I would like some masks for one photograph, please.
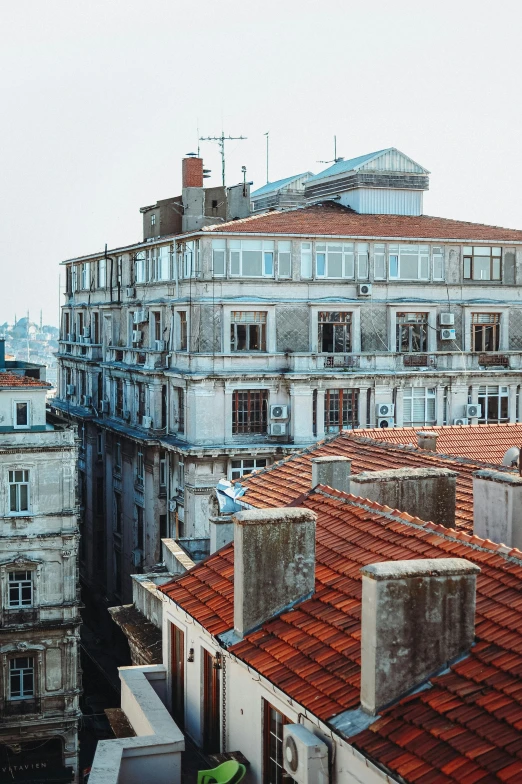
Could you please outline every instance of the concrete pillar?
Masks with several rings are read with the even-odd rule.
[[[365,428],[367,423],[367,387],[363,387],[359,386],[358,409],[358,418],[360,428]]]
[[[240,638],[293,604],[307,599],[313,594],[315,587],[315,536],[316,514],[305,508],[294,508],[269,509],[241,512],[234,514],[234,633]]]
[[[326,485],[338,491],[349,493],[350,489],[351,459],[340,456],[325,456],[311,459],[312,467],[312,489],[319,485]]]
[[[322,389],[317,389],[316,410],[316,436],[317,440],[323,439],[325,435],[324,426],[325,395],[325,391]]]
[[[509,422],[514,424],[517,420],[517,384],[509,384]]]
[[[401,386],[396,389],[395,406],[395,423],[397,427],[402,427],[404,424],[403,401],[404,401],[404,390]]]
[[[417,446],[421,449],[436,452],[438,434],[437,432],[428,430],[424,431],[416,431],[417,442]]]
[[[435,468],[400,469],[359,473],[350,477],[350,492],[355,495],[375,501],[380,504],[402,511],[426,521],[432,521],[450,528],[455,528],[456,482],[457,473],[447,469]]]
[[[291,426],[294,443],[299,445],[299,443],[308,444],[314,440],[313,432],[312,409],[312,400],[313,390],[310,388],[292,386],[290,390],[291,402]]]
[[[480,571],[479,567],[463,559],[451,558],[383,562],[362,567],[361,706],[368,714],[375,715],[383,708],[422,684],[432,675],[447,667],[449,662],[470,649],[474,641],[475,621],[476,576]]]
[[[436,389],[436,425],[440,426],[444,424],[444,386],[438,386]],[[449,402],[447,408],[449,418]],[[449,420],[446,424],[452,424]]]
[[[375,406],[376,402],[375,387],[371,388],[370,401],[370,410],[369,415],[370,426],[373,427],[376,425],[376,419]]]
[[[507,545],[508,547],[522,549],[522,477],[516,474],[500,472],[485,469],[473,474],[473,506],[474,534],[482,538]]]

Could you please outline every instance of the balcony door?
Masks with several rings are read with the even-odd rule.
[[[220,670],[214,666],[214,658],[205,648],[203,651],[203,669],[204,695],[203,718],[203,748],[206,753],[220,753],[220,713],[219,708],[220,686]]]
[[[184,632],[175,625],[171,623],[171,683],[172,693],[171,697],[172,711],[172,716],[180,729],[184,729],[184,680],[185,658],[185,637]]]

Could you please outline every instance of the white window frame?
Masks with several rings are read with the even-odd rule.
[[[13,400],[13,429],[24,430],[31,428],[31,401],[26,399],[22,400]],[[26,424],[21,425],[17,424],[17,405],[27,405],[27,420]]]
[[[182,274],[179,276],[185,279],[195,278],[199,277],[199,242],[196,240],[189,240],[181,245],[181,261],[180,270]]]
[[[212,239],[212,277],[226,277],[227,268],[227,239],[217,238]]]
[[[6,596],[7,600],[6,609],[10,610],[29,609],[34,607],[35,590],[34,581],[34,570],[15,568],[7,568],[7,587]],[[30,590],[30,602],[23,601],[22,596],[23,589],[28,587]],[[13,602],[11,596],[11,589],[16,589],[18,596],[17,601]],[[11,580],[11,575],[21,575],[24,574],[24,578]]]
[[[430,246],[422,244],[412,244],[401,243],[397,244],[388,244],[388,260],[389,280],[401,282],[406,281],[430,281]],[[413,248],[417,248],[417,276],[411,277],[407,277],[401,276],[401,254],[413,256]],[[392,266],[396,262],[391,260],[396,258],[397,270],[397,274],[392,274]],[[422,269],[424,262],[426,265],[426,275],[422,274]],[[405,253],[409,250],[409,254]]]
[[[480,403],[480,398],[485,398],[485,405],[482,403],[482,416],[478,418],[478,424],[499,423],[505,423],[510,421],[510,409],[509,386],[507,385],[484,384],[479,386],[477,393],[477,403]],[[500,415],[500,399],[507,399],[507,414],[505,418],[495,417],[492,420],[488,420],[487,413],[487,400],[494,397],[498,401],[497,408]],[[484,387],[486,388],[486,392],[482,394],[479,390]],[[498,392],[489,394],[489,391],[494,389]]]
[[[229,461],[228,474],[229,479],[231,482],[238,481],[244,476],[251,473],[253,471],[267,467],[270,463],[268,457],[263,457],[259,456],[249,457],[245,456],[240,458],[233,458]],[[245,467],[245,461],[254,462],[254,467]],[[240,467],[233,467],[234,462],[241,463]],[[258,462],[263,463],[263,465],[258,465]],[[235,477],[234,474],[238,474]]]
[[[98,288],[106,288],[106,270],[107,272],[106,257],[99,259],[98,264]]]
[[[9,694],[8,698],[10,702],[32,699],[36,697],[36,659],[34,655],[26,655],[22,656],[9,657]],[[32,690],[26,692],[23,687],[24,675],[30,671],[32,675]],[[19,695],[13,695],[13,688],[12,678],[15,673],[18,673],[21,687]],[[25,660],[32,663],[25,667],[21,666],[15,667],[11,666],[13,662],[20,662]]]
[[[418,387],[413,385],[404,388],[403,395],[402,411],[403,423],[404,426],[421,427],[426,427],[435,426],[437,417],[437,387]],[[424,399],[424,421],[413,421],[414,407],[414,400],[419,400],[422,396]],[[410,400],[410,410],[411,418],[407,419],[404,412],[404,405],[406,400]],[[428,408],[429,404],[433,404],[433,417],[428,417]],[[418,394],[414,394],[420,390],[423,390],[423,395]],[[408,389],[411,393],[406,395]]]
[[[509,350],[509,307],[502,308],[485,306],[463,305],[464,318],[463,319],[463,339],[464,345],[463,350],[467,352],[472,352],[472,318],[473,314],[485,313],[486,314],[500,314],[500,327],[499,352],[504,352]]]
[[[410,303],[406,302],[399,306],[388,306],[388,325],[389,345],[388,350],[396,355],[397,343],[396,331],[397,317],[397,313],[428,313],[427,343],[427,347],[423,354],[433,353],[437,351],[437,337],[440,331],[437,322],[437,306],[417,303]],[[405,356],[404,352],[401,356]]]
[[[311,241],[309,242],[301,242],[300,255],[301,253],[300,268],[300,278],[303,280],[313,280],[313,245]]]
[[[246,278],[250,279],[261,278],[275,279],[275,240],[264,240],[256,238],[245,240],[233,239],[229,240],[230,270],[230,278]],[[243,270],[244,266],[243,254],[249,252],[261,252],[261,274],[253,275],[246,275]],[[261,247],[255,248],[251,246],[255,244]]]
[[[157,248],[156,265],[157,263],[157,280],[162,281],[166,281],[171,279],[171,260],[172,250],[170,245],[162,245]]]
[[[342,279],[354,280],[356,276],[356,243],[352,242],[327,241],[325,242],[316,242],[314,255],[315,265],[315,277],[319,280],[344,280]],[[340,275],[331,275],[329,268],[332,263],[333,265],[333,260],[328,260],[331,254],[341,254],[341,265],[342,269]]]
[[[145,249],[136,253],[135,262],[135,280],[136,284],[144,284],[146,281],[146,267],[147,255]]]
[[[347,354],[357,354],[361,352],[360,304],[352,303],[341,303],[335,306],[328,302],[328,306],[320,306],[314,307],[311,311],[311,353],[321,353],[322,356],[333,356],[333,354],[323,354],[319,346],[319,312],[350,312],[352,317],[351,322],[351,350]]]
[[[7,477],[7,486],[8,490],[7,495],[8,516],[29,516],[31,508],[31,469],[15,467],[8,470]],[[11,487],[17,487],[16,494],[16,506],[20,507],[21,503],[20,492],[20,487],[27,487],[27,508],[22,509],[18,508],[14,510],[11,509]],[[22,472],[24,475],[21,481],[16,481],[16,473]]]
[[[277,242],[277,278],[283,280],[288,280],[292,279],[292,240],[281,240]],[[281,273],[281,268],[282,262],[288,263],[288,273]]]
[[[71,286],[72,292],[78,292],[79,273],[79,267],[76,263],[71,266]]]

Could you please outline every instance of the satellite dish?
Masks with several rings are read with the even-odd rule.
[[[512,447],[505,452],[502,461],[502,465],[510,467],[518,467],[519,457],[520,451],[518,447]]]

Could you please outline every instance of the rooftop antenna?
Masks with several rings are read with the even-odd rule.
[[[264,134],[266,137],[266,179],[267,185],[269,182],[269,131]]]
[[[241,170],[243,174],[243,196],[246,197],[247,195],[246,176],[247,169],[246,166],[241,166]]]
[[[342,160],[343,160],[343,158],[339,156],[338,158],[337,153],[337,148],[336,135],[334,135],[334,159],[325,161],[326,160],[321,160],[316,162],[325,164],[332,163],[336,163]]]
[[[221,136],[217,137],[199,137],[198,141],[214,141],[219,143],[222,162],[222,185],[225,186],[225,140],[244,140],[248,138],[243,136],[235,137],[229,136],[225,136],[223,130]]]

